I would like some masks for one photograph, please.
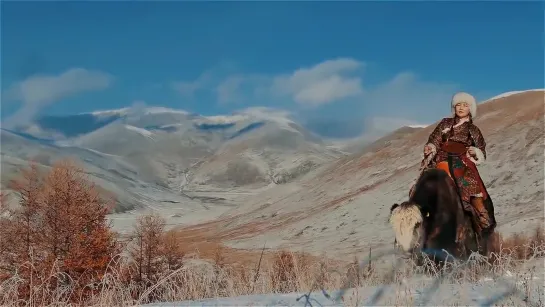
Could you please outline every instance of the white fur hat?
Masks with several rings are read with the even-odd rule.
[[[474,97],[468,93],[464,92],[458,92],[452,97],[451,104],[453,114],[455,111],[455,105],[459,103],[463,103],[464,102],[469,104],[470,112],[470,113],[474,119],[477,115],[477,108],[476,101]]]

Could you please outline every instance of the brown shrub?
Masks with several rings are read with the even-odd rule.
[[[499,241],[499,252],[504,254],[508,253],[515,260],[526,260],[531,258],[535,256],[536,249],[542,248],[545,244],[545,233],[542,224],[531,233],[529,234],[516,233],[506,238],[500,236]]]
[[[173,271],[178,269],[182,266],[183,262],[182,261],[185,255],[181,240],[180,239],[176,230],[169,230],[163,234],[161,249],[161,254],[164,258],[164,263],[165,261],[167,271]]]
[[[296,277],[295,266],[296,268],[295,258],[292,254],[285,251],[281,251],[275,258],[273,263],[271,279],[272,285],[274,292],[286,292],[294,288]]]

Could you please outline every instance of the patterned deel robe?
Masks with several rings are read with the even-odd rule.
[[[429,136],[427,144],[432,144],[432,154],[435,155],[428,167],[436,167],[439,162],[447,161],[448,155],[445,151],[441,150],[441,145],[448,134],[450,140],[456,142],[462,143],[468,147],[475,147],[477,152],[477,159],[471,158],[469,159],[477,165],[483,163],[486,158],[486,143],[480,129],[470,121],[465,122],[456,127],[456,125],[460,120],[456,118],[443,118],[434,130]],[[455,158],[453,162],[453,166],[456,177],[463,201],[469,204],[471,196],[482,196],[482,192],[479,184],[480,174],[476,173],[470,168],[466,167],[462,159]],[[452,133],[449,131],[453,129]]]

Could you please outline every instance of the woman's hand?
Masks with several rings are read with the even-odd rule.
[[[477,154],[476,153],[475,149],[471,147],[468,149],[468,153],[474,158],[475,158]]]
[[[430,154],[432,150],[431,146],[427,145],[425,145],[424,150],[424,155],[426,156]]]

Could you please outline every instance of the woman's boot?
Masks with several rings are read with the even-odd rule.
[[[476,219],[479,225],[479,235],[482,236],[482,232],[487,230],[491,227],[492,223],[491,219],[488,212],[485,207],[484,202],[482,197],[472,197],[471,201],[471,205],[472,205],[476,214]]]

